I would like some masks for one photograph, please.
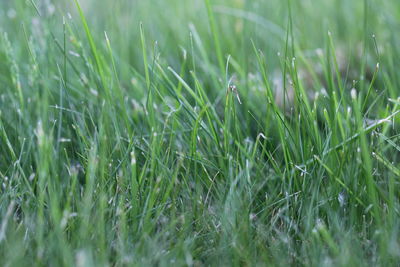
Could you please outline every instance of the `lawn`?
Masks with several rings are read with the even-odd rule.
[[[363,266],[399,266],[400,258],[400,0],[269,0],[0,0],[0,266]]]

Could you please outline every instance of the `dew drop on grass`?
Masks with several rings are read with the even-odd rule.
[[[357,92],[355,88],[352,88],[351,91],[351,97],[354,101],[357,97]]]
[[[338,200],[341,207],[343,207],[346,203],[346,196],[345,192],[340,192],[338,196]]]

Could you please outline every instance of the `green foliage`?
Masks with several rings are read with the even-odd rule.
[[[346,1],[179,0],[119,1],[95,0],[31,1],[0,1],[0,264],[6,266],[44,265],[65,266],[167,266],[252,265],[356,266],[367,264],[390,266],[400,262],[399,178],[400,172],[399,120],[400,116],[399,36],[400,4],[397,0],[377,1]]]

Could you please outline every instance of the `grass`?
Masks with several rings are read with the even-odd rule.
[[[191,1],[65,0],[52,3],[46,0],[0,1],[0,182],[0,263],[4,266],[171,266],[250,266],[265,265],[358,266],[364,264],[396,266],[400,260],[399,179],[400,88],[398,34],[400,4],[396,1],[273,1],[217,0]]]

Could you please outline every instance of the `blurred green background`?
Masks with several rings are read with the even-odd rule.
[[[206,9],[203,1],[197,0],[179,1],[175,0],[165,1],[136,1],[120,0],[116,1],[98,0],[83,0],[81,4],[96,39],[104,44],[104,37],[102,33],[106,31],[113,45],[116,57],[123,58],[121,64],[140,68],[142,53],[137,47],[140,43],[139,22],[143,22],[150,50],[156,40],[162,57],[175,67],[180,64],[182,49],[190,50],[189,32],[197,33],[203,43],[205,51],[214,51]],[[364,40],[373,48],[371,34],[376,34],[378,46],[382,47],[382,55],[397,53],[400,4],[396,1],[377,1],[367,0],[348,1],[344,0],[324,1],[300,0],[302,1],[290,1],[295,41],[298,48],[303,51],[312,51],[319,48],[324,48],[328,30],[333,34],[335,42],[343,47],[350,54],[354,54]],[[288,1],[256,1],[234,0],[228,1],[216,0],[212,2],[221,42],[221,49],[225,55],[230,54],[246,68],[254,68],[254,57],[250,39],[265,53],[271,66],[278,66],[277,52],[284,52],[289,12]],[[25,24],[29,32],[36,33],[36,38],[46,38],[50,30],[60,38],[63,15],[67,19],[70,13],[79,30],[79,23],[73,1],[36,1],[37,8],[43,14],[40,20],[30,1],[1,1],[1,27],[8,32],[11,40],[24,41],[20,23]],[[129,68],[120,68],[121,74],[129,76]],[[19,53],[24,53],[25,47],[16,47]],[[40,49],[40,55],[46,55],[47,49]],[[213,58],[212,54],[208,57]]]

